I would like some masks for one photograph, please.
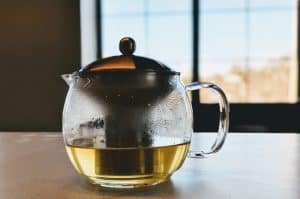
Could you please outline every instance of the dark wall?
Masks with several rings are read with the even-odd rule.
[[[71,72],[80,66],[80,33],[79,0],[11,0],[9,1],[1,1],[0,8],[0,68],[1,72],[0,81],[0,131],[48,131],[61,129],[61,114],[67,87],[60,78],[60,74]]]

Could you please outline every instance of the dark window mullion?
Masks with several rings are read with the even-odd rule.
[[[199,13],[201,0],[193,0],[192,7],[192,53],[193,51],[192,58],[193,60],[192,64],[193,68],[192,81],[195,82],[199,81],[199,64],[200,50],[199,46],[200,28],[199,29],[200,23],[199,24],[200,15],[200,11]],[[192,104],[193,108],[194,126],[194,130],[196,131],[200,129],[198,119],[200,115],[200,95],[199,90],[197,90],[192,92]]]
[[[192,7],[192,31],[192,48],[193,55],[192,53],[193,59],[192,57],[193,61],[193,68],[192,81],[194,82],[199,81],[199,34],[200,36],[199,27],[199,16],[200,18],[199,11],[200,7],[199,2],[201,0],[193,0]],[[192,101],[194,108],[199,104],[199,90],[192,92]]]
[[[298,98],[298,102],[299,102],[300,96],[300,69],[299,65],[300,59],[300,49],[299,51],[300,45],[300,0],[296,0],[298,1],[295,3],[297,3],[296,7],[297,11],[297,30],[296,28],[297,32],[297,44],[296,49],[297,53],[296,58],[296,62],[298,70],[298,83],[297,81],[298,85],[297,94]]]
[[[98,41],[97,39],[97,58],[102,58],[102,51],[103,53],[102,48],[103,48],[102,45],[102,0],[97,0],[96,3],[97,8],[96,12],[97,16],[96,15],[97,19],[96,20],[97,24],[96,22],[97,29],[96,29],[98,37],[97,35],[97,37]]]

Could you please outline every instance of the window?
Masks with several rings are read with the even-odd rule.
[[[179,1],[175,3],[171,0],[133,0],[129,1],[117,0],[102,0],[102,29],[103,57],[119,54],[118,49],[118,43],[120,39],[125,36],[130,36],[136,40],[137,45],[135,54],[153,58],[163,62],[164,63],[174,69],[181,72],[183,80],[187,83],[191,81],[192,59],[191,23],[192,17],[191,12],[192,8],[191,1]]]
[[[299,58],[298,45],[299,30],[298,25],[298,6],[296,0],[193,0],[181,1],[161,0],[133,0],[129,1],[115,0],[99,0],[100,6],[101,31],[99,35],[102,41],[100,46],[103,57],[119,54],[118,49],[118,40],[125,36],[132,36],[137,41],[137,49],[136,54],[157,59],[174,69],[181,72],[184,83],[189,83],[198,76],[200,81],[214,82],[220,86],[226,93],[231,103],[231,131],[251,131],[251,125],[257,127],[254,131],[258,129],[269,131],[295,131],[300,129],[300,125],[294,118],[299,118],[300,108],[298,101],[299,84],[297,63]],[[195,130],[215,130],[216,123],[209,122],[217,120],[216,105],[207,103],[216,102],[209,93],[201,91],[199,100],[193,96]],[[195,64],[192,59],[197,56],[200,64]],[[199,38],[199,42],[193,42],[195,33]],[[195,24],[195,18],[199,20],[199,30]],[[199,74],[193,74],[193,69],[198,69]],[[199,3],[199,11],[194,7]],[[292,119],[286,120],[287,114]],[[195,49],[199,48],[199,54]]]
[[[200,80],[214,82],[222,87],[228,96],[230,102],[241,103],[249,103],[258,102],[262,103],[275,102],[295,102],[297,98],[297,70],[295,61],[296,37],[295,31],[296,15],[296,3],[292,0],[228,0],[224,1],[212,0],[201,0],[200,5],[200,55]],[[137,54],[154,58],[163,62],[167,65],[182,73],[182,78],[186,84],[191,81],[192,73],[192,1],[179,1],[175,3],[170,0],[134,0],[130,1],[114,0],[102,0],[102,26],[103,56],[118,54],[117,49],[119,39],[125,36],[134,37],[137,43]],[[201,101],[211,101],[209,93],[202,93]]]

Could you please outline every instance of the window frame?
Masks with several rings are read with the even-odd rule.
[[[300,105],[299,101],[295,103],[230,103],[230,131],[233,132],[291,132],[300,132],[300,124],[297,120],[300,115]],[[208,132],[216,130],[218,119],[218,104],[208,104],[200,102],[199,91],[192,91],[192,102],[194,118],[194,131],[204,131]],[[192,50],[192,82],[200,81],[199,76],[200,61],[201,57],[199,55],[201,50],[199,45],[199,41],[201,30],[200,31],[201,26],[200,22],[201,14],[200,12],[201,0],[192,0],[192,37],[193,41]],[[300,53],[299,49],[300,43],[300,4],[297,0],[297,35],[296,61],[298,72],[297,71],[298,79],[298,86],[297,93],[298,99],[300,99],[300,72],[299,67]],[[98,46],[97,55],[99,59],[102,55],[102,37],[101,33],[102,29],[101,16],[102,13],[101,8],[101,0],[97,0],[97,24]]]

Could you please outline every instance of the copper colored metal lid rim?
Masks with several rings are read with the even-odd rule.
[[[88,71],[84,71],[84,72],[80,70],[79,72],[79,76],[82,77],[84,77],[96,75],[100,75],[111,74],[109,75],[116,74],[124,73],[133,74],[145,74],[162,75],[180,75],[180,72],[172,71],[163,71],[145,70],[127,70],[123,69],[125,70],[105,70],[93,72]]]

